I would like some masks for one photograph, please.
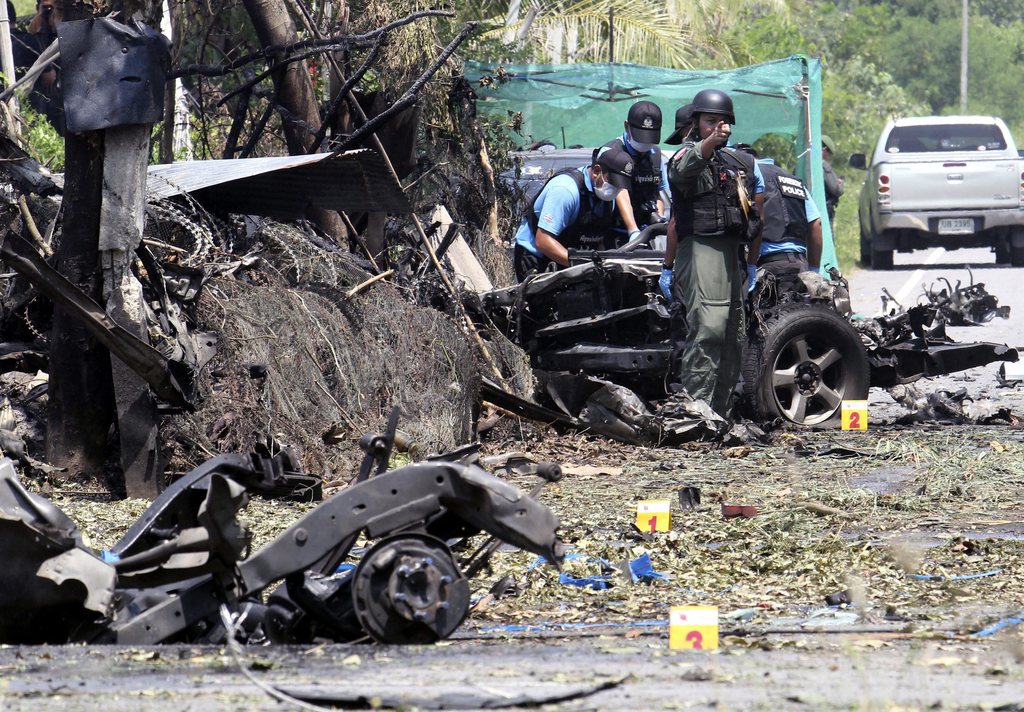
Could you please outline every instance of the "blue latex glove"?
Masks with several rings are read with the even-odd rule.
[[[748,293],[753,291],[756,282],[756,278],[757,266],[747,263],[746,265],[747,279],[747,289]]]
[[[672,295],[671,290],[673,270],[663,267],[659,281],[659,286],[666,300],[670,302],[672,301]]]
[[[639,229],[635,229],[630,231],[628,237],[628,242],[632,242],[635,239],[640,236],[641,232]]]

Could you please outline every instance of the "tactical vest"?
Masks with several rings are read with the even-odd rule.
[[[805,202],[808,197],[806,189],[801,181],[795,176],[775,165],[761,163],[760,168],[765,184],[762,240],[768,242],[792,242],[806,246],[809,231]]]
[[[577,168],[561,169],[550,177],[527,208],[525,219],[535,237],[538,226],[536,204],[544,190],[553,178],[562,175],[571,175],[575,181],[580,195],[580,208],[576,219],[573,224],[566,227],[556,236],[559,242],[567,248],[590,250],[605,250],[608,237],[608,229],[613,223],[615,212],[612,203],[597,199],[587,187],[583,172]]]
[[[672,212],[676,216],[677,234],[681,236],[691,235],[729,237],[746,240],[755,236],[747,233],[750,221],[757,218],[753,200],[757,183],[752,156],[726,148],[714,151],[707,170],[711,171],[713,185],[711,189],[684,196],[678,189],[672,186]],[[744,213],[740,203],[738,184],[741,172],[750,204],[748,214]]]
[[[625,151],[633,158],[634,168],[631,185],[628,191],[635,216],[639,223],[639,214],[644,203],[650,202],[652,211],[654,204],[660,197],[660,188],[662,180],[662,155],[660,149],[653,154],[649,151],[635,154],[627,149],[621,137],[607,143],[603,148],[618,148]]]

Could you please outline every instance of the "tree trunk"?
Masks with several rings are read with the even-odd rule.
[[[290,63],[272,74],[280,104],[291,115],[299,119],[304,125],[287,120],[282,123],[289,155],[301,155],[317,149],[311,144],[314,134],[321,124],[316,99],[309,76],[307,63],[303,60]],[[244,4],[263,47],[291,44],[299,39],[285,0],[244,0]],[[345,238],[346,231],[337,212],[311,208],[309,216],[320,228],[339,241]]]
[[[91,337],[82,324],[58,307],[54,312],[50,351],[49,389],[47,413],[47,457],[51,465],[66,468],[70,477],[79,474],[96,475],[104,473],[106,457],[105,449],[114,414],[113,392],[109,352]],[[102,279],[99,271],[98,238],[103,169],[103,137],[99,131],[81,134],[68,133],[65,139],[65,185],[62,235],[56,257],[56,267],[66,277],[96,301],[101,302]],[[64,21],[90,19],[92,11],[79,0],[65,5]]]
[[[314,131],[319,128],[320,120],[315,95],[309,77],[306,60],[291,63],[272,73],[272,79],[277,89],[279,100],[283,108],[306,124]],[[289,13],[285,0],[244,0],[244,4],[259,38],[264,47],[284,45],[296,42],[298,37],[294,23]],[[300,155],[309,151],[313,134],[304,127],[295,122],[285,120],[283,128],[288,150],[291,155]]]

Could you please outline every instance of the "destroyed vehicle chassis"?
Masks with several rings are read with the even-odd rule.
[[[480,468],[473,449],[384,472],[392,445],[387,436],[363,437],[367,456],[358,481],[314,508],[258,551],[248,556],[249,534],[235,516],[255,492],[282,470],[282,457],[222,455],[201,465],[162,493],[114,547],[99,554],[85,547],[74,523],[48,501],[23,489],[9,460],[0,460],[0,550],[17,581],[0,590],[0,643],[96,642],[139,645],[178,642],[220,643],[230,639],[306,644],[316,638],[344,641],[369,637],[386,643],[426,643],[449,636],[468,612],[469,585],[448,543],[482,532],[558,563],[562,555],[557,520],[547,507]],[[377,540],[354,569],[344,563],[360,535]],[[542,468],[550,480],[559,473],[556,464]]]
[[[932,324],[934,314],[918,310],[886,320],[851,320],[847,284],[838,273],[829,281],[813,273],[803,273],[796,290],[778,294],[769,275],[761,271],[752,309],[748,312],[748,348],[745,355],[741,410],[761,422],[780,418],[798,425],[821,426],[838,424],[842,400],[865,400],[870,385],[885,387],[964,369],[998,360],[1016,360],[1016,352],[1001,345],[983,343],[955,344]],[[529,353],[534,370],[579,373],[624,385],[650,401],[660,401],[668,394],[674,332],[679,343],[685,335],[685,320],[662,299],[658,283],[664,252],[645,248],[641,240],[615,251],[573,253],[571,267],[530,277],[521,284],[483,294],[482,305],[489,321]]]

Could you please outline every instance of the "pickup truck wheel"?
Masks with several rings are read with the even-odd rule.
[[[874,243],[871,244],[871,268],[878,270],[891,270],[893,267],[893,250],[876,249]]]
[[[827,307],[798,303],[784,306],[766,322],[762,337],[752,337],[745,355],[743,373],[746,405],[758,421],[781,418],[800,425],[830,426],[839,423],[842,400],[865,400],[871,383],[866,352],[856,331],[844,318]]]
[[[861,227],[860,234],[860,264],[864,267],[871,267],[871,244],[870,239]]]
[[[1010,263],[1013,267],[1024,267],[1024,245],[1011,246]]]

